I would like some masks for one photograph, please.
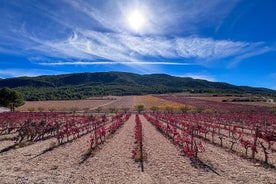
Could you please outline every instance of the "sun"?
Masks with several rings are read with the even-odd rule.
[[[134,10],[136,11],[131,12],[128,17],[127,19],[129,24],[130,28],[137,32],[143,31],[142,30],[146,22],[146,20],[142,12],[138,10]]]

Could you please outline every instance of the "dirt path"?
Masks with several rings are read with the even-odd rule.
[[[141,174],[139,169],[131,158],[131,152],[133,148],[134,144],[134,120],[135,116],[133,114],[125,124],[109,142],[93,157],[89,158],[87,162],[81,165],[77,174],[82,177],[71,180],[74,182],[79,183],[126,183],[140,183],[139,181],[143,180],[143,174]]]
[[[124,97],[119,97],[118,100],[112,102],[101,107],[105,109],[114,108],[120,109],[123,108],[129,108],[131,111],[135,107],[134,100],[135,97],[133,96],[122,96]]]

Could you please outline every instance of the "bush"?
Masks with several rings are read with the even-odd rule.
[[[142,104],[140,104],[136,106],[136,108],[139,114],[140,113],[144,110],[144,105]]]

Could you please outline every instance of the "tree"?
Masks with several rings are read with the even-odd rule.
[[[16,109],[14,108],[17,107],[24,105],[24,100],[22,95],[18,92],[9,88],[2,88],[0,91],[0,105],[5,107],[9,107],[12,112]]]
[[[144,105],[142,104],[140,104],[136,106],[136,108],[139,114],[144,110]]]

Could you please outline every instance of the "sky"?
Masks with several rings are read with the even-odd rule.
[[[183,77],[189,77],[219,82],[226,82],[236,85],[271,88],[276,90],[276,0],[270,0],[136,0],[22,0],[0,0],[0,78],[9,78],[23,76],[53,75],[69,73],[119,71],[142,74],[161,73]]]

